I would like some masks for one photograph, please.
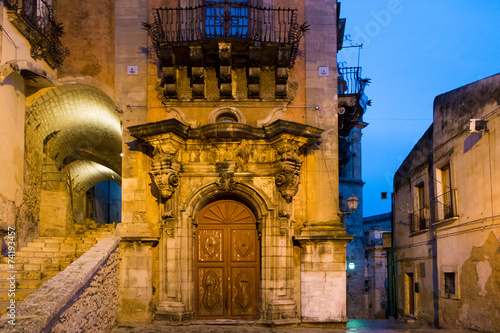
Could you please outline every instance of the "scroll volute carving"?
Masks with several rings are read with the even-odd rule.
[[[180,170],[180,163],[177,159],[177,154],[182,144],[171,139],[161,140],[151,142],[154,148],[151,174],[153,175],[155,183],[160,192],[161,196],[164,200],[170,199],[179,183],[178,174]]]
[[[282,196],[285,200],[290,201],[295,193],[298,184],[300,172],[294,168],[283,168],[275,174],[275,183],[278,189]]]
[[[277,152],[279,164],[279,168],[275,175],[275,183],[282,196],[287,202],[291,200],[296,191],[297,186],[299,182],[300,169],[302,163],[299,159],[299,151],[301,144],[295,140],[291,139],[284,140],[281,140],[274,145]]]

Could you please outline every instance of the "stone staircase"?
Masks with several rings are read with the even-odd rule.
[[[17,250],[15,258],[0,257],[0,316],[5,313],[12,297],[9,297],[9,291],[10,283],[7,279],[10,275],[15,275],[15,294],[16,306],[30,294],[51,278],[63,270],[69,265],[102,239],[115,236],[115,229],[114,224],[100,224],[92,221],[90,224],[81,225],[75,224],[74,233],[65,237],[40,237],[28,243],[26,247],[22,247]],[[9,267],[9,259],[15,261],[15,269]],[[10,274],[6,271],[18,271],[14,274]]]

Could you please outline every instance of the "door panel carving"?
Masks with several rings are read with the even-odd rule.
[[[224,275],[223,268],[198,268],[198,280],[200,300],[198,310],[200,315],[211,316],[220,316],[224,315],[223,293],[224,291]]]
[[[255,240],[257,236],[256,230],[236,230],[232,229],[231,232],[231,242],[232,252],[231,261],[256,261],[256,252],[254,239]]]
[[[260,302],[260,248],[254,215],[247,207],[238,202],[230,200],[222,200],[210,204],[200,211],[195,241],[195,295],[195,305],[197,318],[258,318]]]
[[[258,283],[258,277],[256,273],[256,268],[252,267],[233,267],[231,270],[231,279],[232,283],[231,290],[231,315],[239,317],[244,316],[258,316],[259,304],[255,301],[258,299],[258,295],[256,295]]]
[[[224,260],[223,255],[223,228],[218,230],[200,230],[198,234],[198,255],[199,261],[215,261],[220,262]]]

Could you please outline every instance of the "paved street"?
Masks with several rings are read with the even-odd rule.
[[[437,329],[426,327],[422,327],[415,324],[402,323],[395,320],[350,320],[346,329],[319,328],[313,327],[293,327],[275,328],[249,325],[247,326],[237,326],[226,323],[205,325],[195,324],[181,324],[173,326],[160,322],[145,324],[121,324],[111,332],[116,333],[123,333],[138,332],[145,333],[168,332],[176,333],[180,332],[195,333],[229,333],[234,332],[255,333],[259,332],[272,333],[280,333],[292,331],[294,333],[330,333],[350,332],[354,333],[371,332],[419,332],[423,333],[428,332],[456,332],[454,333],[476,332],[465,330],[451,330]]]

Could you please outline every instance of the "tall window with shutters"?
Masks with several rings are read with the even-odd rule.
[[[437,220],[443,220],[451,218],[456,216],[456,212],[455,191],[452,186],[452,182],[450,165],[447,164],[442,167],[436,170],[436,185],[437,193],[435,200],[436,206]]]

